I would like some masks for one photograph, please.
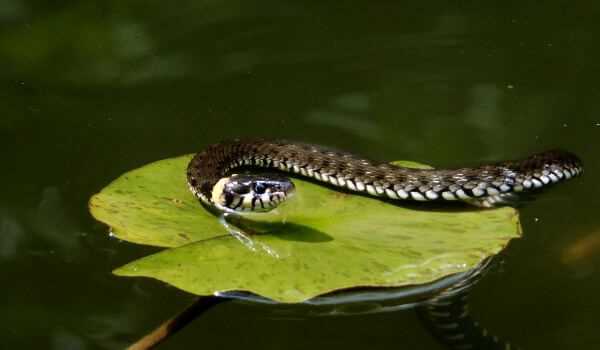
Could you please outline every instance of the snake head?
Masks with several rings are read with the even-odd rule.
[[[288,198],[295,190],[294,184],[287,178],[277,174],[263,174],[259,175],[251,174],[240,174],[220,179],[213,188],[212,199],[216,205],[227,211],[244,211],[267,212],[273,209]]]

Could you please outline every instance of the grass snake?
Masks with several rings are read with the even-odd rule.
[[[346,152],[329,149],[316,145],[283,141],[255,140],[235,140],[211,145],[193,157],[188,166],[187,179],[190,189],[204,204],[225,211],[267,211],[273,209],[293,191],[294,187],[290,180],[278,174],[233,174],[241,168],[262,168],[286,172],[350,191],[394,200],[433,201],[462,201],[481,207],[492,207],[511,203],[517,193],[536,190],[578,175],[583,171],[582,163],[577,156],[565,151],[554,150],[537,153],[518,161],[505,161],[466,168],[446,169],[417,169],[398,166],[387,163],[371,161]]]

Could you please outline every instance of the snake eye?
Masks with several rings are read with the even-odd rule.
[[[259,194],[263,194],[265,192],[266,188],[266,186],[260,183],[257,183],[254,188],[255,193]]]

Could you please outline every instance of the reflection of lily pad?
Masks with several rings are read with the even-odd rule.
[[[435,211],[412,209],[361,196],[343,193],[312,183],[295,179],[298,194],[274,214],[254,215],[250,217],[261,233],[252,236],[257,249],[253,251],[228,234],[215,217],[202,208],[185,185],[185,169],[191,155],[156,162],[123,175],[91,199],[90,208],[93,216],[109,225],[117,237],[132,242],[173,248],[138,260],[115,270],[116,275],[153,277],[195,294],[204,295],[233,290],[249,291],[281,302],[300,302],[330,291],[359,286],[400,286],[424,283],[473,268],[485,258],[498,252],[513,238],[520,235],[520,227],[516,210],[511,208],[465,211]]]

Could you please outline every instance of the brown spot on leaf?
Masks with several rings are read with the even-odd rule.
[[[188,241],[190,240],[189,236],[187,234],[183,233],[179,233],[178,236]]]

